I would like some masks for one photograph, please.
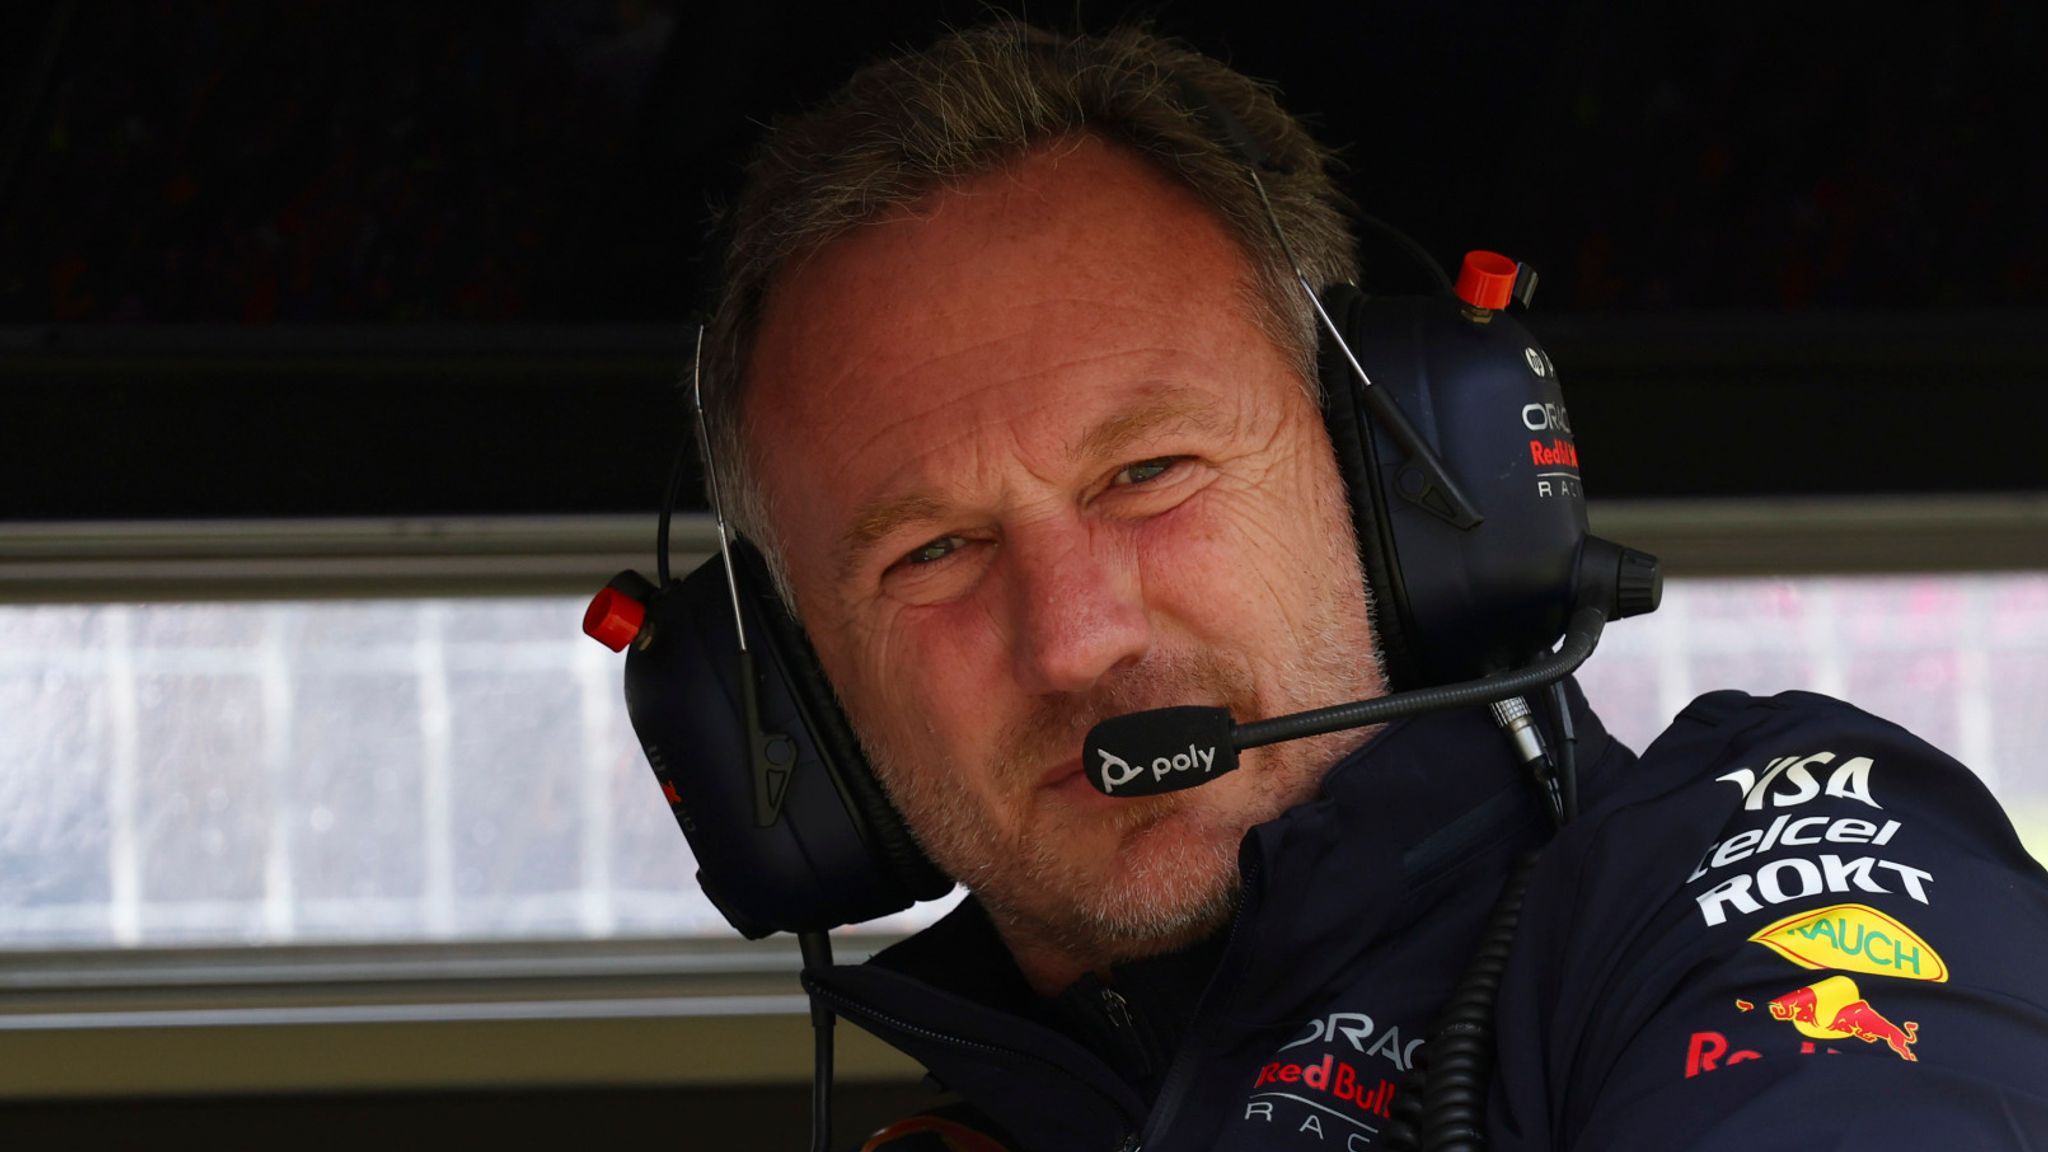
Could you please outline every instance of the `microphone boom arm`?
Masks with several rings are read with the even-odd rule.
[[[1595,608],[1583,607],[1572,613],[1560,649],[1523,668],[1459,684],[1415,690],[1234,726],[1231,742],[1239,750],[1379,723],[1422,713],[1483,704],[1521,695],[1557,682],[1578,668],[1594,652],[1607,619]]]

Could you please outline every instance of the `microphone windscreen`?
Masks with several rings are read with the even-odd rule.
[[[1178,706],[1130,714],[1103,721],[1090,731],[1083,749],[1084,769],[1091,785],[1107,796],[1152,796],[1199,785],[1235,769],[1239,761],[1232,738],[1233,720],[1227,708],[1202,706]]]

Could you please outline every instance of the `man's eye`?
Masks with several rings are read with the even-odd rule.
[[[1173,468],[1180,460],[1176,456],[1143,461],[1128,466],[1118,471],[1113,482],[1118,485],[1132,485],[1145,483],[1157,478]]]
[[[959,536],[945,536],[933,540],[907,554],[903,559],[903,563],[914,565],[931,564],[943,559],[959,548],[963,542]]]

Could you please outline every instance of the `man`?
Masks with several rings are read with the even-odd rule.
[[[1484,1101],[1483,1126],[1495,1147],[1808,1146],[2041,1146],[2048,1138],[2048,1001],[2030,978],[2048,943],[2048,885],[1969,773],[1900,730],[1821,697],[1703,697],[1637,764],[1575,700],[1587,816],[1551,843],[1532,875],[1512,953],[1494,947],[1495,1012],[1445,1004],[1520,853],[1544,843],[1549,828],[1508,744],[1482,713],[1452,713],[1248,751],[1242,769],[1196,789],[1141,800],[1100,796],[1083,779],[1080,738],[1102,718],[1170,704],[1222,704],[1243,721],[1383,694],[1369,594],[1317,390],[1315,320],[1236,149],[1197,104],[1220,103],[1275,161],[1265,186],[1306,278],[1325,285],[1352,278],[1352,248],[1321,151],[1261,88],[1207,59],[1139,32],[1063,40],[1004,23],[866,69],[821,108],[770,130],[736,210],[726,292],[706,346],[706,417],[732,519],[760,547],[891,799],[928,856],[974,895],[943,923],[866,964],[807,973],[813,994],[922,1062],[973,1111],[916,1121],[875,1145],[1276,1149],[1384,1146],[1439,1018],[1497,1030],[1493,1079],[1435,1089]]]

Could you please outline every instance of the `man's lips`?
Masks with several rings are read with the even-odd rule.
[[[1127,805],[1132,802],[1124,798],[1107,796],[1095,788],[1083,768],[1082,758],[1076,756],[1049,769],[1041,778],[1040,789],[1060,797],[1063,803],[1069,804],[1098,802],[1112,806]]]
[[[1132,798],[1106,795],[1095,787],[1084,770],[1081,758],[1075,757],[1051,768],[1041,776],[1040,790],[1060,797],[1063,803],[1089,805],[1097,803],[1111,807],[1129,806],[1137,802]]]
[[[1078,779],[1084,781],[1082,760],[1078,755],[1057,764],[1041,775],[1040,788],[1055,788],[1071,784]]]

